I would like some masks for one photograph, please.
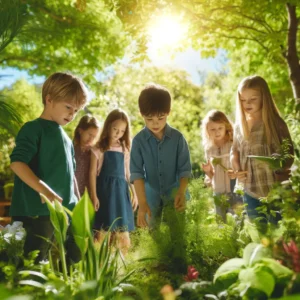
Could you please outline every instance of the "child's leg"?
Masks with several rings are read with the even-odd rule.
[[[130,239],[129,232],[116,232],[116,238],[117,246],[120,250],[125,257],[131,245]]]
[[[101,230],[94,230],[94,242],[96,243],[100,243],[100,245],[101,245],[107,233],[109,234],[111,234],[106,231],[99,229]]]
[[[24,255],[27,256],[29,252],[36,250],[40,251],[35,261],[36,264],[40,261],[48,259],[48,253],[51,247],[51,243],[53,240],[53,234],[54,230],[52,224],[50,220],[50,216],[26,217],[28,216],[14,216],[11,221],[19,221],[23,222],[23,226],[26,231],[26,237],[24,247]],[[49,243],[47,240],[44,239],[49,239]]]

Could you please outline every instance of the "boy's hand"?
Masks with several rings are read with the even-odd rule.
[[[45,196],[52,202],[56,199],[61,203],[63,202],[63,199],[57,194],[48,186],[44,183],[41,182],[43,186],[43,190],[41,194],[43,194]],[[41,196],[41,202],[44,203],[46,202],[44,200]]]
[[[181,192],[176,194],[174,202],[174,206],[177,211],[184,211],[186,206],[186,202],[185,193],[181,193]]]
[[[149,206],[146,202],[145,204],[139,206],[137,220],[137,225],[140,227],[147,227],[148,225],[146,218],[146,213],[150,219],[151,217],[151,211]]]

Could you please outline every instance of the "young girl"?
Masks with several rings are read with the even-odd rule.
[[[274,181],[282,181],[288,179],[289,173],[289,169],[293,163],[293,159],[288,159],[285,164],[281,172],[274,172],[267,164],[249,157],[247,155],[270,156],[275,153],[280,153],[280,145],[284,139],[288,139],[290,143],[289,153],[293,155],[293,147],[289,131],[287,126],[283,119],[281,118],[266,81],[262,77],[256,76],[250,76],[242,80],[238,86],[236,112],[236,124],[231,157],[233,168],[237,175],[238,180],[244,182],[244,201],[249,218],[253,219],[259,216],[264,217],[255,210],[260,204],[259,198],[267,196]],[[246,174],[239,173],[242,169]]]
[[[207,184],[212,186],[215,198],[215,202],[216,214],[219,215],[226,223],[226,212],[233,212],[233,208],[237,203],[236,197],[233,193],[233,189],[235,184],[235,178],[230,165],[230,150],[232,145],[233,131],[231,123],[223,112],[215,110],[210,110],[202,121],[202,136],[205,153],[205,157],[207,161],[202,167],[206,175],[206,179],[205,180]]]
[[[101,235],[100,230],[107,231],[113,223],[111,231],[116,233],[117,243],[123,254],[126,254],[130,246],[129,231],[134,230],[134,224],[133,209],[135,210],[137,206],[137,200],[133,189],[133,201],[130,200],[129,183],[130,174],[129,170],[130,148],[130,128],[129,119],[126,113],[118,108],[109,113],[105,121],[102,132],[91,157],[90,177],[91,197],[96,213],[94,228],[96,231],[96,240],[100,240]]]
[[[73,141],[75,154],[76,166],[75,176],[77,181],[80,197],[82,197],[86,188],[90,189],[89,188],[89,174],[90,164],[91,148],[94,144],[96,138],[100,132],[100,125],[96,118],[88,115],[84,115],[80,120],[76,128],[74,133],[74,137]]]

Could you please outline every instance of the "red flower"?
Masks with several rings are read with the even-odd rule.
[[[298,273],[300,272],[300,253],[299,248],[298,248],[296,243],[292,240],[287,244],[283,243],[283,247],[286,253],[291,257],[293,265],[293,270]]]
[[[192,280],[198,279],[199,273],[194,266],[188,266],[187,275],[184,276],[184,280],[187,282],[194,281]]]

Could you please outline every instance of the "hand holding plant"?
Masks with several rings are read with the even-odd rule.
[[[211,163],[215,168],[218,164],[226,173],[228,171],[228,167],[227,169],[222,163],[222,159],[220,158],[216,158],[212,157],[211,159]]]
[[[252,158],[265,163],[269,165],[269,166],[272,170],[277,171],[283,172],[284,170],[285,165],[288,160],[293,159],[293,155],[289,152],[291,147],[290,142],[288,139],[284,139],[280,147],[280,154],[276,153],[274,153],[270,156],[262,156],[250,155],[247,157]]]

